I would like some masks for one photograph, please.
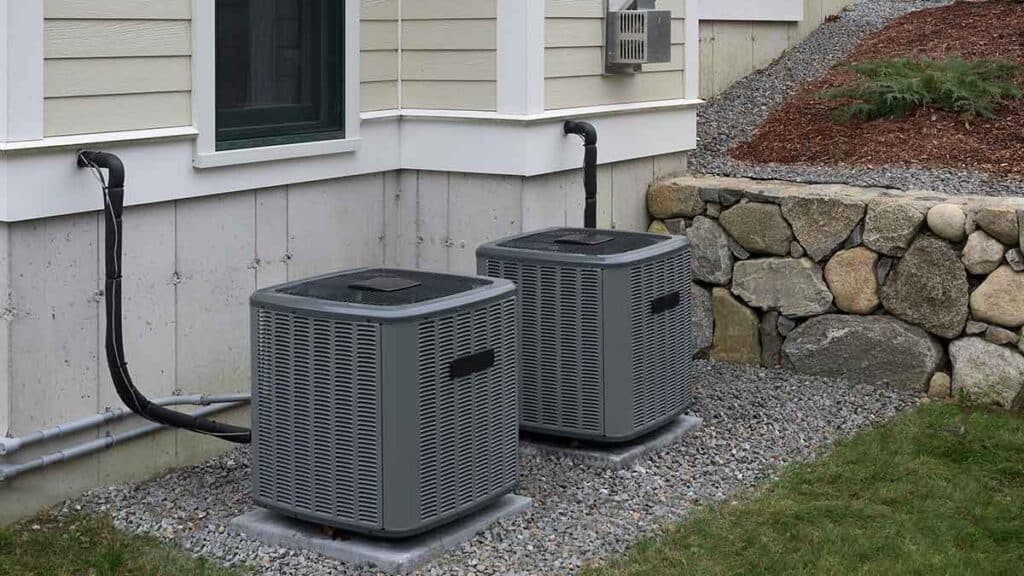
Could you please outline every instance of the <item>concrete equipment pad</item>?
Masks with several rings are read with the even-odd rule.
[[[687,435],[700,429],[702,422],[700,418],[688,415],[682,415],[663,427],[632,441],[621,444],[607,444],[560,438],[521,434],[520,451],[525,454],[545,453],[577,459],[598,467],[618,469],[627,467],[643,456],[651,452],[674,444]]]
[[[499,520],[517,515],[530,508],[532,500],[524,496],[509,494],[477,512],[419,536],[401,540],[384,540],[346,533],[345,539],[335,539],[327,535],[321,526],[286,517],[263,509],[257,509],[230,521],[232,529],[269,546],[313,551],[355,566],[372,565],[385,572],[393,574],[407,574],[443,552],[456,548]]]

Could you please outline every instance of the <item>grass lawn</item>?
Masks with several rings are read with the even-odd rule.
[[[705,508],[663,537],[642,542],[622,560],[585,572],[586,576],[726,574],[1024,574],[1024,418],[1000,413],[964,411],[956,406],[928,404],[876,430],[865,432],[837,446],[830,454],[812,463],[790,466],[779,481],[737,503]]]
[[[83,515],[62,520],[47,516],[43,516],[14,527],[0,530],[0,576],[205,576],[239,576],[240,572],[216,567],[209,563],[193,559],[177,549],[151,538],[130,535],[115,529],[108,519]]]

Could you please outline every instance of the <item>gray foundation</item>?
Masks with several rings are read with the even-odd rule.
[[[529,435],[521,437],[520,452],[524,454],[533,454],[544,453],[576,459],[598,467],[617,469],[628,467],[640,458],[649,453],[676,443],[686,436],[700,429],[703,420],[694,416],[682,415],[665,426],[630,442],[614,445],[605,445],[588,442],[559,439]]]
[[[320,526],[293,519],[262,509],[258,509],[233,519],[230,523],[233,530],[271,546],[313,551],[355,566],[372,565],[389,574],[407,574],[443,552],[456,548],[496,522],[519,514],[530,508],[532,499],[511,493],[478,512],[419,536],[397,541],[376,539],[357,535],[346,535],[345,539],[329,537]]]

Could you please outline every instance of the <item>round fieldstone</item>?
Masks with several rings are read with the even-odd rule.
[[[1015,345],[1018,340],[1018,336],[1016,332],[996,326],[988,326],[984,334],[984,337],[986,341],[999,345]]]
[[[872,313],[879,305],[879,287],[875,271],[879,256],[868,248],[858,247],[839,252],[830,259],[825,268],[824,275],[829,288],[834,296],[836,306],[844,312],[864,315]]]
[[[898,257],[904,254],[923,223],[926,216],[910,203],[903,200],[891,198],[875,198],[868,205],[865,221],[863,244],[881,254]]]
[[[654,220],[650,225],[648,229],[648,233],[667,235],[670,233],[668,228],[662,220]]]
[[[928,396],[934,399],[948,399],[951,394],[951,378],[948,373],[940,372],[936,372],[933,376],[930,381],[928,392]]]
[[[691,264],[694,279],[711,284],[720,285],[728,284],[732,276],[734,258],[730,246],[730,239],[720,225],[715,221],[699,215],[687,230],[687,235],[691,243]]]
[[[1005,246],[982,230],[971,233],[964,248],[962,260],[967,271],[974,275],[988,275],[1001,265],[1004,257]]]
[[[788,256],[794,238],[791,228],[783,217],[779,205],[750,202],[737,205],[720,214],[719,221],[728,234],[746,250],[753,254]]]
[[[757,314],[737,300],[726,288],[713,288],[712,295],[715,329],[710,355],[714,359],[719,361],[755,365],[761,365],[761,354],[759,324]]]
[[[951,342],[949,349],[950,357],[953,368],[952,387],[953,394],[964,394],[969,402],[987,405],[995,405],[1009,409],[1021,409],[1024,405],[1024,357],[1016,350],[993,344],[977,337],[968,337]]]
[[[1007,251],[1005,255],[1005,262],[1016,272],[1024,272],[1024,253],[1018,248],[1012,248]]]
[[[1009,328],[1016,328],[1024,326],[1024,273],[1014,272],[1007,264],[999,268],[989,275],[985,280],[970,296],[970,307],[973,317],[978,320]]]
[[[948,242],[929,236],[921,236],[915,241],[902,259],[898,262],[881,290],[881,301],[886,310],[900,318],[944,338],[953,338],[961,334],[968,318],[968,285],[966,271],[957,253]]]
[[[933,207],[927,212],[927,222],[930,230],[938,236],[949,241],[958,242],[962,241],[966,236],[965,230],[966,214],[960,206],[953,204],[941,204]]]
[[[664,180],[653,183],[649,188],[647,194],[647,203],[648,211],[653,218],[662,219],[683,217],[692,219],[704,211],[704,202],[700,197],[699,188],[679,180]]]
[[[783,346],[784,364],[795,371],[820,376],[839,378],[853,382],[874,385],[883,384],[906,390],[925,391],[932,375],[940,366],[943,359],[943,350],[938,340],[919,328],[888,316],[863,316],[830,314],[810,319],[791,333]]]
[[[695,284],[691,284],[692,324],[692,332],[694,343],[694,350],[698,351],[706,349],[712,345],[714,330],[714,316],[710,292]]]
[[[1010,207],[986,207],[978,210],[974,216],[977,225],[983,230],[1004,244],[1012,246],[1019,243],[1019,225],[1016,210]]]
[[[833,298],[823,278],[821,268],[808,258],[795,259],[785,258],[765,258],[738,262],[734,266],[732,291],[749,305],[766,311],[775,310],[792,317],[805,317],[825,313],[830,309]]]
[[[788,197],[783,200],[781,208],[783,215],[791,226],[794,234],[809,256],[815,261],[819,261],[830,255],[846,241],[863,218],[865,213],[865,204],[859,201],[836,197],[810,198]]]

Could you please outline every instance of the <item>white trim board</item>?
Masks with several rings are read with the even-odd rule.
[[[0,56],[4,61],[0,66],[0,72],[4,77],[0,82],[0,89],[5,95],[0,100],[5,109],[0,114],[0,141],[38,140],[44,137],[44,21],[42,0],[0,0],[0,41],[6,45],[0,49]]]
[[[804,19],[804,0],[699,0],[699,8],[700,20],[800,22]]]
[[[580,168],[583,152],[578,138],[563,135],[563,116],[534,121],[506,122],[475,118],[384,116],[363,122],[360,146],[351,152],[205,169],[193,168],[193,138],[111,142],[103,148],[122,157],[127,167],[128,205],[144,204],[404,169],[413,169],[522,176],[531,176]],[[6,192],[0,192],[0,221],[21,221],[57,215],[101,210],[101,199],[91,175],[75,166],[74,151],[65,147],[6,152],[0,164],[0,173],[6,173]],[[599,133],[599,164],[692,150],[696,144],[696,106],[691,103],[634,110],[629,113],[577,115],[594,123]]]
[[[498,29],[497,46],[497,91],[497,111],[501,113],[520,114],[532,114],[544,111],[545,21],[545,0],[496,0]]]

